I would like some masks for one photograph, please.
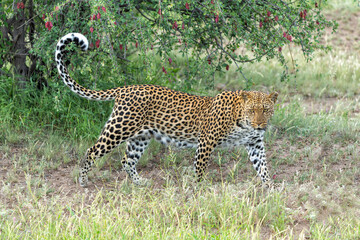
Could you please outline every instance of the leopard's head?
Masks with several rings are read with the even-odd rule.
[[[269,120],[274,112],[274,106],[277,99],[278,93],[274,92],[270,94],[266,94],[261,92],[254,91],[248,92],[243,91],[241,94],[244,100],[245,104],[243,115],[247,124],[251,125],[254,129],[261,130],[265,129]]]

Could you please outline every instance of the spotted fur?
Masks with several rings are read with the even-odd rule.
[[[270,94],[254,91],[225,91],[214,97],[197,96],[175,91],[164,87],[151,85],[137,85],[127,86],[101,91],[87,89],[75,82],[69,75],[63,59],[65,46],[71,42],[76,43],[83,51],[88,49],[88,41],[84,36],[78,33],[70,33],[60,39],[56,47],[55,57],[59,74],[66,85],[74,92],[82,97],[93,100],[115,100],[112,113],[95,145],[88,149],[85,157],[80,164],[80,176],[79,181],[81,186],[87,186],[87,175],[96,159],[103,156],[125,141],[127,145],[125,156],[121,161],[126,171],[134,183],[141,184],[141,180],[136,170],[136,165],[147,147],[151,137],[164,144],[172,144],[180,148],[196,147],[195,171],[199,181],[203,176],[211,154],[215,147],[245,145],[250,159],[257,173],[265,184],[270,182],[266,161],[264,143],[264,135],[267,124],[274,111],[274,105],[278,96],[276,92]]]

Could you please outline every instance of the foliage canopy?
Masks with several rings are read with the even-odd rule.
[[[35,64],[27,74],[38,80],[45,77],[56,76],[53,57],[54,47],[60,37],[70,32],[80,32],[86,35],[89,39],[92,50],[85,60],[73,56],[72,62],[78,62],[85,68],[77,73],[77,77],[94,75],[95,79],[101,78],[116,79],[114,83],[149,83],[176,86],[180,84],[180,88],[190,89],[193,83],[201,81],[207,86],[212,86],[212,77],[216,71],[226,71],[233,63],[241,73],[243,63],[258,61],[264,58],[278,58],[284,68],[284,79],[287,75],[287,64],[282,51],[285,45],[298,45],[306,58],[310,59],[315,49],[327,49],[319,42],[325,27],[336,28],[336,23],[326,20],[321,11],[324,1],[306,0],[281,1],[277,0],[209,0],[205,1],[187,0],[167,1],[137,0],[133,1],[121,0],[97,1],[93,0],[73,1],[65,1],[24,0],[16,3],[6,0],[0,6],[0,12],[4,14],[1,20],[2,30],[1,50],[3,54],[0,64],[4,65],[7,61],[15,65],[13,47],[16,36],[12,35],[16,26],[15,22],[22,18],[23,31],[25,47],[21,54],[26,54],[30,60],[26,64]]]

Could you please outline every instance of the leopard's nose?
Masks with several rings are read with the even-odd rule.
[[[267,123],[266,125],[266,123],[262,123],[258,124],[257,123],[253,123],[252,125],[254,129],[259,130],[265,130],[266,128]]]

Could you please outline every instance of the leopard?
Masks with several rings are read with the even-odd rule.
[[[64,62],[67,54],[66,46],[72,43],[76,45],[83,51],[87,51],[89,46],[87,38],[82,33],[69,33],[61,38],[56,45],[55,60],[60,77],[70,90],[80,96],[89,100],[107,101],[114,100],[113,109],[95,144],[87,150],[85,156],[79,163],[79,185],[86,188],[88,181],[88,173],[92,168],[95,161],[107,154],[122,143],[126,143],[126,150],[121,162],[124,169],[133,183],[140,185],[144,184],[144,178],[140,177],[136,169],[137,163],[149,145],[151,138],[166,145],[170,144],[179,148],[196,148],[194,167],[196,181],[201,181],[204,177],[209,162],[210,156],[214,149],[218,147],[232,147],[245,146],[249,159],[262,183],[268,186],[273,182],[268,170],[264,142],[264,136],[270,119],[274,113],[274,108],[278,95],[277,91],[269,94],[258,91],[247,91],[243,90],[229,91],[225,90],[215,96],[200,96],[176,91],[162,86],[152,85],[127,85],[106,90],[92,90],[82,86],[72,79]]]

